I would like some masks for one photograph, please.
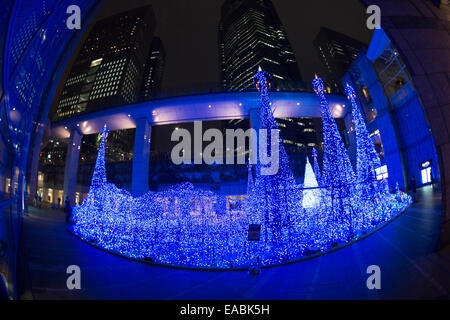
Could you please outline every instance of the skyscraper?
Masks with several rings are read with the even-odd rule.
[[[163,43],[159,37],[154,37],[151,43],[150,50],[147,59],[146,67],[145,68],[142,86],[142,94],[144,98],[148,99],[155,96],[160,89],[163,75],[164,71],[165,59],[165,49]]]
[[[341,93],[345,93],[341,84],[342,78],[354,60],[358,55],[360,51],[364,46],[362,42],[335,31],[329,29],[322,26],[320,30],[315,38],[313,43],[317,51],[321,62],[326,73],[323,77],[326,87],[328,87],[330,92]]]
[[[155,17],[151,6],[146,6],[115,15],[99,21],[95,24],[78,55],[65,84],[64,88],[52,116],[53,120],[67,118],[82,113],[95,111],[104,108],[113,104],[133,102],[139,94],[141,86],[145,64],[155,26]]]
[[[222,85],[226,88],[242,91],[246,88],[253,87],[253,76],[259,65],[272,75],[272,87],[297,87],[301,85],[301,77],[294,53],[288,40],[287,35],[273,4],[270,0],[226,0],[222,7],[218,33],[219,39],[219,56]]]

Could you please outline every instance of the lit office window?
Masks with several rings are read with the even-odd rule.
[[[431,167],[427,167],[429,168],[423,169],[421,171],[421,176],[422,184],[432,183],[431,182]]]
[[[90,67],[94,67],[100,65],[103,59],[101,57],[100,59],[94,60],[92,61]]]
[[[422,184],[427,184],[432,182],[432,172],[431,161],[426,161],[422,163],[421,162],[420,168],[421,166],[421,178]]]
[[[387,179],[388,177],[387,167],[388,166],[384,165],[380,167],[375,169],[377,178],[377,180]]]
[[[381,160],[383,160],[385,156],[384,154],[384,150],[382,142],[380,133],[378,129],[375,130],[375,131],[370,134],[370,136],[375,146],[377,152]]]

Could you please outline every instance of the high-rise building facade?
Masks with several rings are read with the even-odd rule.
[[[342,78],[347,71],[351,64],[357,57],[361,49],[365,46],[362,42],[338,32],[329,29],[322,26],[320,30],[315,38],[313,43],[318,53],[321,62],[326,73],[323,76],[325,85],[330,92],[339,93],[344,93],[341,81]]]
[[[140,93],[144,69],[149,49],[155,26],[155,17],[151,6],[146,6],[115,15],[99,21],[95,24],[78,55],[65,84],[64,88],[52,116],[52,120],[58,120],[71,117],[79,114],[98,110],[114,104],[129,103],[133,102]]]
[[[221,78],[222,84],[225,88],[240,91],[253,87],[253,79],[255,72],[259,66],[272,75],[272,88],[289,87],[301,87],[301,77],[294,53],[288,40],[286,32],[271,0],[226,0],[222,7],[218,33],[219,39],[219,54]]]
[[[150,50],[147,59],[146,67],[145,68],[142,86],[142,94],[145,99],[149,99],[153,97],[160,91],[162,79],[164,71],[165,61],[165,49],[163,43],[159,37],[154,37],[151,43]]]

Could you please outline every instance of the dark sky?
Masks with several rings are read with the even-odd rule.
[[[163,41],[167,51],[165,72],[163,80],[163,87],[180,87],[204,84],[212,84],[219,83],[218,47],[217,42],[217,29],[220,16],[220,7],[224,0],[107,0],[105,5],[101,10],[99,17],[103,17],[117,12],[152,3],[157,20],[156,35],[160,36]],[[288,36],[296,56],[304,81],[310,82],[315,72],[321,73],[318,57],[312,42],[320,27],[325,26],[369,44],[371,33],[366,27],[366,17],[365,10],[358,0],[273,0],[282,22],[287,30]]]

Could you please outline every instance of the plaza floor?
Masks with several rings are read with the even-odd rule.
[[[438,251],[438,245],[441,220],[441,196],[429,187],[418,192],[418,202],[412,205],[405,213],[377,232],[352,245],[307,261],[262,270],[261,275],[253,276],[241,271],[216,272],[183,270],[149,265],[131,261],[109,254],[79,240],[66,230],[63,213],[51,210],[38,209],[30,207],[30,213],[24,219],[20,266],[21,299],[317,299],[450,299],[450,246]],[[66,286],[67,277],[66,270],[69,265],[78,265],[81,269],[81,290],[68,290]],[[368,290],[366,284],[368,276],[366,270],[369,265],[378,265],[381,270],[381,290]]]

